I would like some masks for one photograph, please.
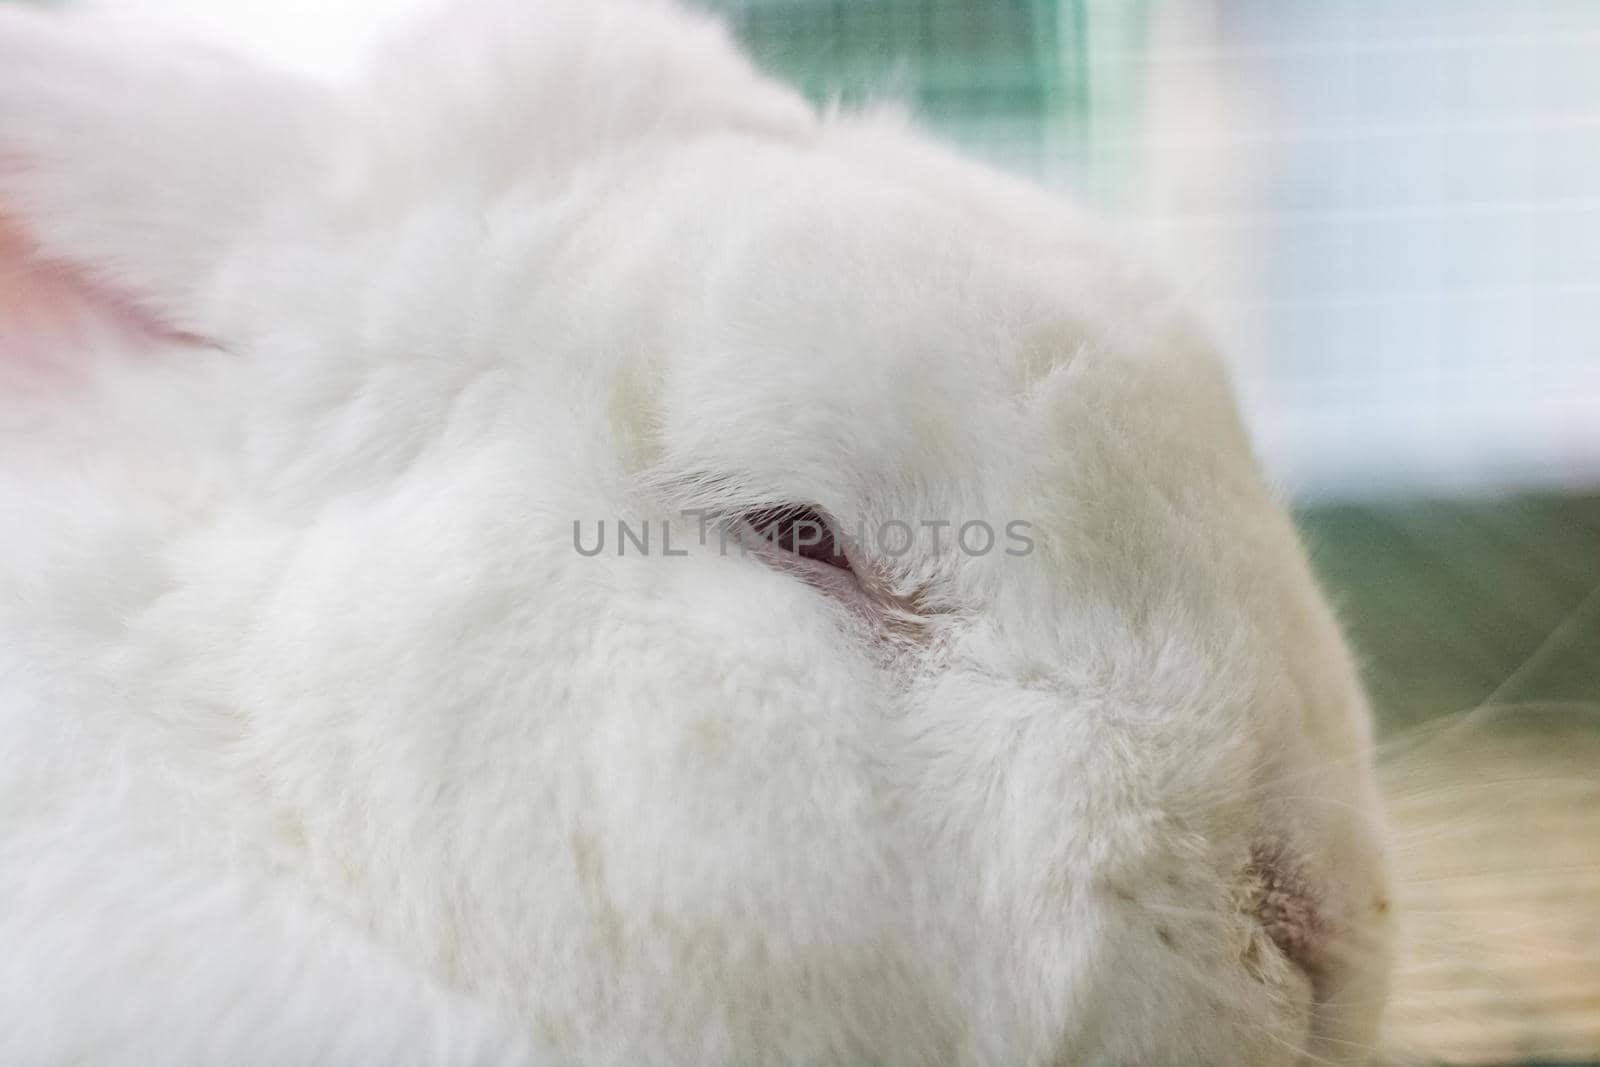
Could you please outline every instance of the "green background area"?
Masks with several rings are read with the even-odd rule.
[[[1600,496],[1525,495],[1495,499],[1403,501],[1381,504],[1326,505],[1302,510],[1298,517],[1317,569],[1333,597],[1361,659],[1374,703],[1387,730],[1405,727],[1431,716],[1474,708],[1493,695],[1495,703],[1553,702],[1595,705],[1600,688]]]

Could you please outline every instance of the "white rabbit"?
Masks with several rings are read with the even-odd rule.
[[[1283,510],[1263,487],[1218,362],[1187,319],[1070,206],[952,155],[891,114],[823,116],[752,70],[715,23],[662,4],[474,0],[392,41],[357,88],[341,93],[63,15],[0,9],[0,202],[12,260],[0,427],[0,1061],[9,1064],[720,1064],[1265,1065],[1366,1060],[1383,1001],[1390,937],[1383,832],[1368,762],[1369,716],[1351,661]]]

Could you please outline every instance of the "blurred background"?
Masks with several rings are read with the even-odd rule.
[[[926,123],[978,156],[1084,199],[1115,220],[1129,250],[1162,266],[1229,356],[1263,463],[1289,500],[1360,656],[1380,721],[1382,768],[1395,830],[1403,946],[1388,1041],[1395,1063],[1600,1063],[1600,2],[1585,0],[691,0],[724,16],[764,66],[820,102],[906,99]],[[419,0],[81,0],[79,5],[161,12],[313,74],[341,74],[380,18]]]

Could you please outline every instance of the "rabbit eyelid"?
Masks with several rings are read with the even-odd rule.
[[[760,538],[773,547],[796,558],[845,572],[853,571],[852,561],[830,518],[815,506],[801,504],[787,504],[759,508],[744,514],[743,521]]]

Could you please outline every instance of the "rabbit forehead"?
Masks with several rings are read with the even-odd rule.
[[[696,310],[636,359],[654,362],[663,387],[653,403],[664,450],[674,463],[740,470],[862,493],[918,478],[998,486],[997,473],[1030,473],[1038,463],[1017,464],[1019,449],[1045,461],[1102,432],[1118,434],[1130,446],[1182,437],[1186,448],[1215,446],[1218,461],[1250,467],[1229,396],[1209,349],[1160,291],[1113,261],[1096,233],[1076,227],[1069,215],[1026,220],[995,209],[1010,189],[997,178],[994,199],[970,198],[922,181],[914,154],[897,169],[813,153],[742,148],[716,160],[716,178],[698,164],[690,187],[654,191],[676,205],[698,204],[666,238],[658,269],[694,273],[688,305]],[[1099,398],[1068,413],[1063,399],[1085,389]],[[661,284],[642,270],[635,292]]]

